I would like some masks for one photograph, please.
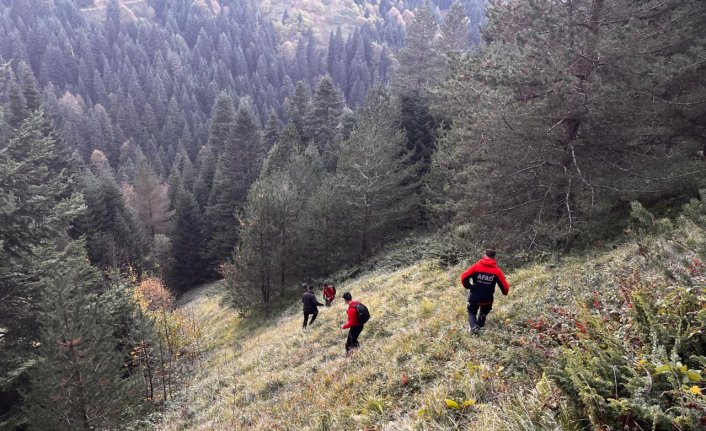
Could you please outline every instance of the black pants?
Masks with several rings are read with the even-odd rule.
[[[484,327],[486,320],[487,316],[492,309],[492,303],[488,304],[481,305],[476,303],[469,302],[467,307],[469,324],[471,329],[475,329]]]
[[[303,327],[306,328],[308,324],[313,324],[318,314],[318,311],[314,311],[312,312],[304,312],[304,316]],[[309,320],[308,322],[310,314],[312,316],[310,322]]]
[[[355,326],[350,328],[347,338],[346,345],[346,352],[348,352],[352,349],[359,347],[358,338],[361,333],[363,329],[363,326]]]
[[[325,306],[328,307],[331,305],[332,302],[333,301],[326,298],[324,298],[325,300]]]

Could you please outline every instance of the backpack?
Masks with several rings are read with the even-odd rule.
[[[361,303],[358,303],[355,307],[357,314],[358,321],[360,325],[364,325],[370,319],[370,315],[369,311],[367,307]]]

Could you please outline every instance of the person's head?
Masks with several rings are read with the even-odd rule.
[[[314,288],[314,286],[313,285],[309,285],[308,284],[307,289],[309,292],[313,292]]]
[[[348,304],[352,301],[352,296],[350,292],[345,292],[342,297],[343,297],[345,303]]]
[[[484,252],[485,256],[488,258],[495,259],[496,255],[496,252],[494,248],[487,248]]]
[[[309,286],[305,283],[302,283],[301,288],[302,286],[302,290],[307,291],[309,290]]]

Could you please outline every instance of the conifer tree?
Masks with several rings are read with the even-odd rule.
[[[318,183],[315,188],[311,190],[309,198],[303,206],[296,228],[296,261],[301,274],[305,274],[309,277],[324,276],[335,272],[344,266],[356,263],[359,255],[358,233],[349,222],[352,218],[351,207],[342,193],[338,178],[333,175],[325,175]]]
[[[236,212],[245,202],[249,186],[255,179],[260,168],[259,155],[259,134],[253,118],[249,110],[244,107],[240,107],[233,129],[233,138],[227,142],[224,151],[220,156],[214,177],[212,190],[210,195],[206,212],[207,220],[206,228],[208,241],[207,250],[209,263],[214,267],[229,257],[236,243],[237,233]]]
[[[180,151],[178,151],[174,159],[167,182],[168,186],[168,192],[169,200],[171,203],[171,208],[173,208],[177,191],[180,185],[190,191],[193,189],[195,178],[194,168],[188,156],[182,147]]]
[[[284,129],[277,142],[269,151],[263,165],[262,174],[267,175],[284,169],[296,153],[300,152],[302,147],[301,138],[294,125],[290,124]]]
[[[330,76],[326,75],[319,82],[315,91],[311,106],[306,116],[305,135],[319,150],[326,166],[329,171],[335,170],[338,147],[336,140],[336,135],[343,109],[343,103],[341,94],[335,86]]]
[[[181,291],[193,286],[204,278],[204,265],[202,257],[203,243],[202,218],[196,200],[191,192],[183,186],[179,186],[175,195],[173,223],[170,234],[172,257],[171,265],[168,271],[168,279],[170,286]]]
[[[68,222],[78,215],[82,206],[79,193],[74,193],[77,182],[76,169],[66,167],[72,165],[72,160],[66,160],[53,134],[44,134],[45,115],[43,111],[39,110],[29,116],[12,135],[0,155],[2,161],[0,165],[3,180],[0,184],[3,188],[2,195],[10,205],[0,215],[0,224],[4,227],[0,231],[0,243],[4,252],[11,256],[31,251],[32,247],[39,245],[46,239],[65,231]]]
[[[83,180],[83,192],[86,210],[76,222],[74,228],[77,234],[86,236],[86,244],[87,252],[93,264],[102,269],[126,269],[130,267],[138,271],[142,270],[145,253],[145,239],[134,214],[129,211],[120,188],[117,183],[109,167],[100,167],[95,169],[95,173],[85,172]]]
[[[133,187],[133,193],[129,195],[128,203],[133,208],[144,231],[152,241],[157,234],[162,234],[167,232],[171,214],[169,210],[170,204],[168,191],[168,187],[162,183],[157,175],[149,163],[146,161],[140,164]]]
[[[309,109],[309,101],[308,90],[305,83],[303,81],[299,81],[296,85],[289,107],[289,120],[291,124],[293,124],[300,136],[305,136],[304,131],[305,123]]]
[[[71,163],[59,149],[54,135],[46,133],[44,112],[40,109],[29,115],[19,128],[12,132],[0,151],[0,226],[0,303],[0,325],[3,329],[0,359],[0,379],[3,383],[3,391],[11,402],[7,406],[13,413],[19,406],[12,399],[22,400],[21,392],[26,392],[26,370],[39,338],[37,306],[40,293],[35,281],[45,274],[45,263],[54,259],[52,255],[47,256],[60,238],[64,238],[70,224],[82,211],[83,205],[77,186],[76,170],[70,168]],[[23,426],[21,419],[17,426]],[[4,121],[0,115],[0,124]]]
[[[106,35],[109,45],[111,45],[117,41],[120,30],[121,22],[121,12],[120,10],[121,6],[117,0],[108,0],[106,10],[106,14],[105,25]]]
[[[434,85],[440,80],[443,69],[443,61],[437,49],[437,42],[439,27],[427,3],[415,9],[415,16],[407,31],[405,45],[399,52],[397,57],[399,64],[393,84],[396,89],[401,90],[409,89],[422,90]]]
[[[682,173],[700,171],[698,157],[690,158],[705,141],[686,137],[703,134],[703,127],[693,119],[704,115],[706,88],[694,75],[705,71],[706,67],[687,46],[706,44],[703,34],[696,31],[706,22],[703,2],[636,3],[627,1],[612,2],[581,0],[564,3],[538,2],[514,3],[512,7],[493,3],[488,10],[489,23],[484,33],[488,45],[477,57],[468,59],[454,70],[437,103],[454,117],[453,127],[445,135],[436,154],[436,181],[445,195],[439,199],[440,214],[464,230],[481,230],[497,242],[508,241],[507,247],[541,248],[563,246],[579,241],[591,241],[623,231],[615,217],[617,209],[627,207],[630,200],[669,195],[678,189],[699,189],[701,177]],[[688,74],[684,69],[659,66],[660,78],[654,75],[655,67],[674,61],[690,64]],[[662,32],[664,23],[678,24],[679,31]],[[554,29],[546,34],[523,26],[533,21],[533,27]],[[689,88],[688,93],[673,92],[674,88]]]
[[[410,158],[410,162],[416,163],[418,167],[420,176],[429,172],[433,153],[435,148],[435,132],[438,125],[431,113],[429,96],[422,91],[405,91],[399,95],[399,104],[401,124],[406,133],[406,146]]]
[[[469,36],[468,25],[469,20],[462,4],[459,0],[455,0],[452,4],[447,14],[441,27],[441,36],[439,42],[444,55],[448,61],[457,57],[468,50],[470,42]]]
[[[38,317],[41,329],[37,363],[31,370],[31,390],[29,399],[30,421],[36,429],[74,429],[81,430],[120,428],[140,404],[140,378],[131,375],[124,366],[128,353],[117,348],[124,342],[121,337],[124,316],[129,315],[131,304],[124,286],[115,283],[99,291],[100,273],[88,264],[81,243],[71,243],[64,251],[59,259],[60,263],[53,266],[39,284],[41,298]]]
[[[196,162],[196,167],[197,171],[194,186],[193,194],[199,205],[199,208],[203,209],[207,204],[212,188],[214,175],[216,170],[217,160],[212,148],[209,146],[203,146],[199,152]]]
[[[279,120],[273,112],[268,118],[263,131],[263,143],[262,147],[265,153],[269,152],[272,147],[276,144],[279,138],[280,133],[281,133]]]
[[[226,267],[226,277],[230,284],[232,297],[236,305],[243,309],[247,309],[259,303],[270,303],[278,285],[281,290],[291,270],[291,255],[293,232],[296,222],[298,203],[297,189],[286,171],[274,176],[266,176],[258,180],[251,189],[240,222],[241,227],[239,243],[234,255],[234,263]]]
[[[225,93],[221,93],[218,98],[213,110],[209,132],[208,144],[217,156],[225,149],[229,141],[233,139],[233,129],[235,125],[235,110],[231,99]]]
[[[22,76],[22,89],[28,111],[32,112],[41,108],[42,104],[36,80],[29,66],[24,62],[20,65]]]
[[[10,81],[8,99],[9,97],[8,110],[8,122],[11,127],[16,128],[20,126],[27,116],[28,112],[25,99],[20,86],[14,79]]]
[[[394,235],[396,227],[403,220],[408,220],[413,217],[416,203],[414,194],[409,192],[416,169],[414,165],[409,164],[399,155],[404,153],[405,138],[404,131],[400,128],[399,114],[388,94],[382,91],[375,91],[370,94],[366,103],[348,140],[342,145],[336,176],[340,189],[351,212],[349,224],[358,232],[359,244],[359,256],[365,256],[386,236]]]

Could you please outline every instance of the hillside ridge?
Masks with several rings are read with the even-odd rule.
[[[584,305],[599,302],[607,309],[621,303],[619,286],[631,273],[656,283],[664,281],[664,267],[674,274],[687,274],[692,285],[706,285],[706,270],[690,266],[704,242],[704,233],[692,225],[686,231],[626,242],[615,249],[582,256],[568,256],[551,263],[534,264],[507,274],[511,287],[508,298],[498,295],[486,329],[478,338],[468,335],[464,291],[457,279],[464,266],[445,269],[429,260],[395,270],[377,270],[340,285],[335,306],[321,309],[315,325],[302,332],[300,302],[293,300],[275,315],[254,323],[238,316],[224,301],[223,285],[217,283],[203,287],[184,299],[184,307],[206,331],[205,342],[208,348],[178,398],[161,419],[158,429],[224,430],[228,429],[365,430],[460,429],[472,422],[486,429],[509,429],[511,420],[527,420],[534,413],[557,428],[518,428],[514,429],[567,429],[544,403],[559,408],[558,388],[546,378],[542,368],[547,358],[559,355],[558,339],[575,337],[584,324],[578,323]],[[348,359],[344,354],[345,332],[339,329],[346,316],[340,295],[349,290],[370,308],[372,316],[361,337],[361,349]]]

